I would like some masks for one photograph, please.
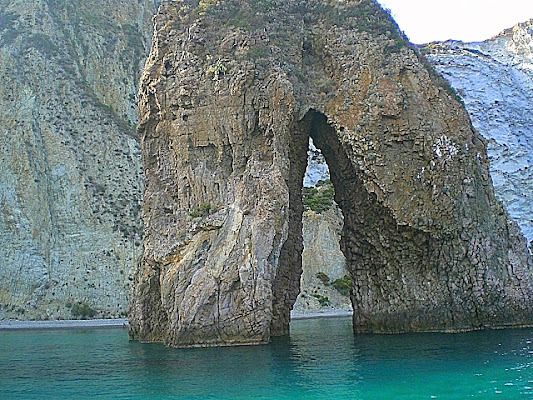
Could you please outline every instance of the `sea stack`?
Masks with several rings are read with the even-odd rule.
[[[271,336],[288,334],[290,313],[299,291],[302,245],[302,186],[309,136],[326,156],[337,201],[345,219],[340,243],[351,279],[354,332],[460,331],[496,327],[524,326],[533,324],[532,262],[523,237],[493,194],[484,140],[473,130],[468,115],[453,91],[404,38],[388,14],[372,0],[344,1],[251,0],[163,1],[155,18],[154,39],[139,90],[139,121],[145,177],[143,254],[135,280],[135,290],[130,312],[130,334],[134,339],[177,347],[267,343]]]

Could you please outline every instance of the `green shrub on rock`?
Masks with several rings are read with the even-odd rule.
[[[349,275],[345,275],[344,277],[336,280],[331,283],[332,286],[341,294],[347,296],[349,296],[352,283],[351,279]]]
[[[304,208],[307,210],[311,210],[317,213],[321,213],[327,210],[332,206],[335,192],[333,186],[329,180],[322,183],[318,188],[314,187],[304,187],[302,192],[303,198]]]
[[[71,310],[72,316],[76,318],[87,319],[87,318],[91,318],[95,316],[97,312],[86,302],[78,302],[74,304],[73,303]]]
[[[312,296],[316,298],[319,302],[320,306],[325,307],[329,305],[330,303],[329,298],[325,296],[323,296],[319,294],[313,294]]]
[[[210,214],[212,208],[210,203],[203,203],[197,207],[192,211],[189,212],[189,215],[194,218],[203,217],[204,217]]]

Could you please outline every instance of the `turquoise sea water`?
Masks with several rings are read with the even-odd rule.
[[[18,331],[0,331],[0,399],[318,399],[481,399],[533,399],[533,329],[476,332],[459,334],[352,335],[350,318],[292,321],[290,337],[275,339],[271,345],[247,347],[195,349],[168,349],[160,345],[130,342],[125,329],[32,330]]]

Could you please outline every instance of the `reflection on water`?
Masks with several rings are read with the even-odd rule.
[[[309,389],[311,398],[321,398],[326,399],[335,393],[342,393],[342,398],[360,398],[359,383],[361,379],[360,368],[360,357],[358,348],[354,344],[354,339],[352,331],[350,317],[341,319],[315,319],[303,321],[294,321],[291,326],[292,330],[288,345],[291,351],[289,356],[294,362],[293,369],[301,386]]]
[[[532,343],[533,329],[478,332],[459,334],[353,335],[349,318],[293,321],[290,337],[275,338],[270,345],[227,348],[183,349],[169,349],[157,344],[143,344],[128,341],[127,332],[121,329],[52,330],[32,331],[0,331],[0,399],[291,399],[455,399],[474,398],[533,399]]]

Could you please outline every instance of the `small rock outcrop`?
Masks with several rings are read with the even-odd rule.
[[[460,94],[471,117],[473,125],[478,132],[487,139],[487,148],[490,164],[490,172],[497,196],[503,203],[512,218],[518,223],[528,242],[533,242],[533,48],[533,19],[505,31],[490,40],[478,43],[466,43],[454,41],[428,44],[422,49],[428,59]]]
[[[523,238],[493,194],[484,140],[473,130],[467,113],[447,85],[439,85],[419,54],[407,44],[388,15],[371,0],[337,2],[321,1],[198,1],[163,2],[155,19],[154,43],[140,85],[139,120],[146,185],[142,212],[145,228],[143,256],[135,280],[135,292],[130,315],[130,335],[137,340],[162,342],[170,346],[197,346],[263,343],[288,332],[289,315],[299,291],[302,250],[302,188],[309,136],[322,151],[330,168],[336,201],[345,217],[340,241],[350,275],[355,332],[452,331],[533,324],[531,261]]]

